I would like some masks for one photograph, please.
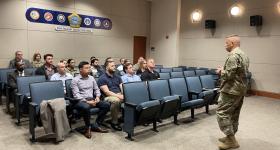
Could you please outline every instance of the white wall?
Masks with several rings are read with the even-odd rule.
[[[151,47],[155,47],[155,51],[150,51],[150,56],[155,59],[156,63],[157,64],[161,64],[165,66],[177,66],[179,61],[178,62],[179,46],[179,40],[180,18],[180,10],[181,0],[153,0],[151,6],[151,44],[150,42]],[[170,37],[167,40],[166,36]]]
[[[111,56],[117,59],[124,57],[132,60],[133,56],[133,36],[147,36],[149,41],[150,21],[150,3],[143,0],[55,0],[0,0],[0,15],[1,19],[0,24],[0,67],[5,67],[8,65],[8,61],[14,57],[14,52],[17,50],[23,50],[25,58],[31,59],[35,51],[39,51],[43,54],[48,53],[53,53],[56,61],[63,58],[73,58],[77,60],[77,62],[83,60],[89,60],[90,56],[95,56],[101,59],[101,63],[106,57]],[[105,17],[112,19],[113,27],[111,31],[101,30],[96,30],[92,33],[62,33],[54,31],[56,25],[41,24],[28,22],[25,17],[25,11],[31,7],[35,7],[54,10],[70,12],[76,12],[81,14]]]
[[[227,54],[224,48],[224,37],[230,34],[237,34],[241,36],[241,48],[246,52],[250,59],[250,70],[253,74],[254,83],[253,84],[253,88],[259,90],[280,93],[280,58],[279,60],[280,52],[279,46],[280,40],[280,14],[277,10],[276,3],[277,5],[278,0],[239,0],[240,4],[244,6],[245,10],[242,16],[235,18],[229,16],[228,12],[228,8],[234,4],[232,0],[191,0],[182,0],[181,15],[180,48],[180,55],[179,59],[181,65],[204,67],[210,67],[215,68],[219,65],[223,65]],[[264,24],[259,33],[257,31],[255,27],[250,27],[249,22],[249,15],[262,15]],[[201,23],[195,24],[191,23],[190,16],[191,12],[196,9],[200,9],[203,13],[203,19]],[[217,28],[213,35],[212,35],[210,30],[204,29],[204,19],[215,19],[217,22]]]

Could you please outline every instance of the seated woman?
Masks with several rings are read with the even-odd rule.
[[[34,53],[33,58],[33,62],[32,60],[31,64],[33,68],[38,68],[42,66],[43,64],[42,60],[41,59],[41,54],[39,52],[35,52],[37,53]]]
[[[147,64],[146,60],[144,60],[139,63],[139,68],[136,72],[137,75],[141,76],[141,75],[147,68]]]

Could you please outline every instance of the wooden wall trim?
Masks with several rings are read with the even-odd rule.
[[[251,90],[250,93],[254,95],[267,97],[272,98],[279,99],[280,101],[280,93],[276,93],[264,91],[255,90]]]

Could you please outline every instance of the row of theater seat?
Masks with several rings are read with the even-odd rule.
[[[208,113],[208,105],[215,103],[213,100],[216,94],[215,84],[211,74],[198,77],[177,78],[166,80],[159,80],[144,82],[129,83],[124,85],[125,106],[123,107],[124,113],[124,131],[128,133],[129,139],[132,139],[134,127],[139,124],[150,123],[150,122],[154,124],[153,128],[156,130],[156,120],[163,119],[174,116],[174,122],[177,123],[177,116],[179,112],[189,109],[191,109],[191,117],[194,117],[194,108],[205,106]],[[66,80],[66,98],[64,92],[63,83],[60,81],[46,81],[44,76],[30,76],[28,77],[17,77],[17,84],[18,92],[15,96],[16,123],[19,125],[21,120],[21,105],[24,99],[29,99],[32,101],[29,105],[29,129],[31,136],[31,141],[36,141],[35,129],[38,125],[38,120],[39,106],[42,101],[57,98],[65,98],[68,106],[67,109],[69,113],[69,120],[76,119],[79,115],[78,111],[73,110],[69,102],[73,97],[71,87],[71,80]],[[0,68],[0,75],[1,87],[8,89],[7,83],[1,74],[7,75],[9,69],[4,70]],[[100,111],[95,108],[92,109],[92,114],[96,114]],[[149,112],[152,110],[153,113]]]
[[[128,134],[127,139],[133,140],[132,136],[134,135],[134,126],[141,125],[149,123],[153,123],[153,130],[157,132],[157,120],[164,119],[174,116],[174,123],[177,124],[177,115],[181,112],[185,110],[191,109],[191,117],[194,118],[194,109],[205,106],[207,114],[209,110],[209,105],[216,104],[215,100],[218,93],[217,88],[215,88],[214,81],[211,75],[204,75],[206,76],[196,77],[176,78],[165,80],[156,80],[145,82],[141,82],[127,83],[123,85],[124,95],[125,99],[124,116],[124,131]]]

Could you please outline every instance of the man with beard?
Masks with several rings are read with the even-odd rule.
[[[98,84],[100,88],[103,93],[104,97],[105,97],[104,100],[110,102],[111,104],[111,118],[112,116],[111,126],[114,130],[121,131],[122,129],[118,121],[118,117],[120,110],[120,106],[123,101],[124,97],[122,93],[122,82],[121,78],[117,75],[115,73],[116,69],[115,62],[113,61],[106,61],[105,63],[106,73],[99,77]]]
[[[45,64],[42,66],[36,69],[35,74],[38,75],[45,75],[46,79],[46,80],[50,80],[51,76],[57,72],[57,70],[55,66],[53,64],[53,55],[51,54],[48,54],[44,55]]]

